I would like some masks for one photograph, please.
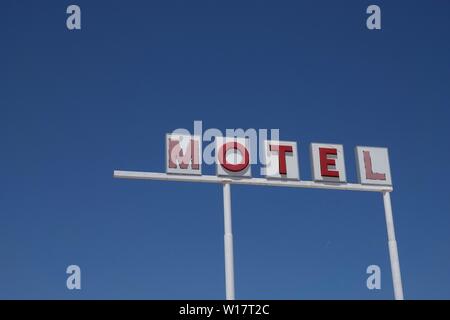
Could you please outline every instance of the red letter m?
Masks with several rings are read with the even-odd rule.
[[[175,140],[169,139],[168,156],[169,168],[177,168],[177,162],[181,169],[187,169],[190,163],[192,170],[199,170],[199,151],[198,153],[199,148],[198,141],[191,139],[185,149],[185,153],[184,153],[179,140]]]

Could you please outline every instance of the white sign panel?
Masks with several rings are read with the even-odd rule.
[[[357,146],[355,149],[356,155],[357,169],[359,182],[362,184],[383,185],[391,186],[392,182],[390,168],[388,153],[388,148],[368,147]]]
[[[266,177],[285,180],[300,180],[297,147],[297,143],[295,142],[266,140],[264,143],[264,165],[265,163],[264,172]]]
[[[174,134],[166,134],[166,172],[169,173],[184,174],[197,175],[201,175],[201,151],[202,153],[201,137],[197,136]]]
[[[337,182],[342,183],[346,182],[346,176],[344,155],[343,146],[338,144],[329,144],[311,143],[310,150],[311,154],[312,170],[313,179],[316,181]]]
[[[248,138],[226,137],[216,137],[215,141],[216,143],[215,151],[217,175],[220,176],[232,176],[251,177],[251,170],[250,147]]]

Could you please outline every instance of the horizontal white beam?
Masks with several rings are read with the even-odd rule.
[[[305,188],[322,189],[343,190],[360,191],[383,192],[391,192],[393,189],[389,186],[366,185],[346,183],[328,183],[308,181],[290,181],[276,180],[261,178],[250,178],[228,177],[223,177],[207,175],[186,175],[146,172],[128,171],[114,170],[114,178],[129,179],[157,180],[164,181],[196,182],[221,184],[226,183],[246,185],[272,186],[277,187],[290,187]]]

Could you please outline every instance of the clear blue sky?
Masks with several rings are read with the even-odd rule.
[[[449,1],[218,1],[1,1],[0,100],[0,298],[61,298],[224,299],[223,226],[221,186],[112,179],[114,169],[164,172],[164,134],[181,126],[192,130],[193,120],[202,120],[206,128],[280,128],[281,139],[299,142],[301,177],[310,180],[309,142],[343,143],[349,182],[357,181],[353,148],[357,145],[389,147],[394,189],[392,198],[405,295],[408,299],[450,298],[450,227],[449,166],[450,40]],[[334,191],[232,186],[232,199],[237,299],[391,299],[393,295],[381,194]],[[67,291],[65,268],[72,263],[82,267],[82,291]],[[367,5],[379,4],[382,11],[382,31],[368,31],[365,25]],[[370,292],[366,287],[366,266],[377,263],[382,269],[382,290]],[[66,7],[74,2],[82,9],[82,31],[66,30]],[[212,173],[214,168],[204,166],[204,173]]]

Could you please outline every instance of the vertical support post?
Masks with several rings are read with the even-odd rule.
[[[394,224],[391,204],[390,193],[385,191],[383,193],[383,198],[385,213],[386,225],[387,227],[388,241],[390,260],[392,276],[395,300],[404,300],[403,291],[401,278],[400,267],[397,245],[395,234]]]
[[[234,265],[233,242],[232,227],[231,204],[231,198],[230,183],[226,182],[223,185],[223,192],[224,214],[224,239],[225,261],[225,269],[226,291],[226,300],[235,300],[234,275]]]

